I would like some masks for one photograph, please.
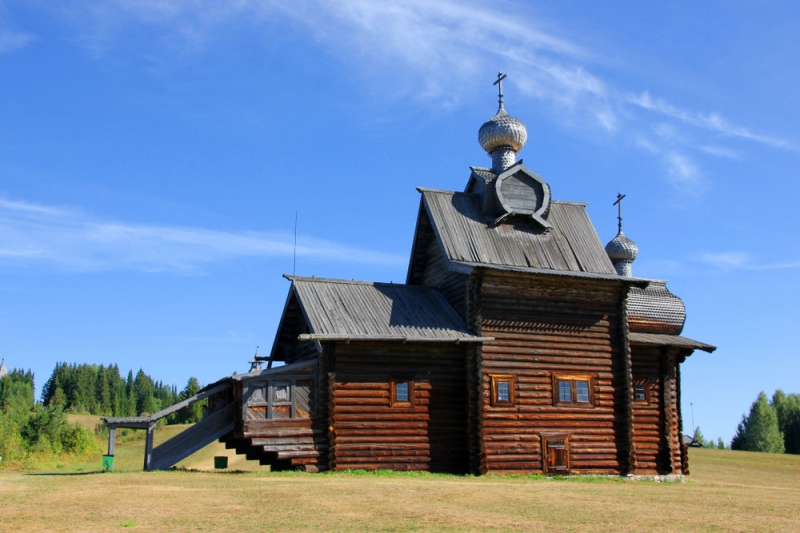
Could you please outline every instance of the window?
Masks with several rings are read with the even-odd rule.
[[[514,378],[510,375],[490,375],[491,395],[491,406],[506,407],[513,406],[515,403]]]
[[[272,388],[273,397],[271,407],[271,414],[270,418],[275,419],[283,419],[292,417],[292,405],[290,393],[290,389],[291,383],[286,381],[277,381],[272,383]]]
[[[408,402],[409,400],[408,382],[400,382],[396,383],[395,392],[395,397],[394,402]]]
[[[391,383],[390,398],[390,404],[394,407],[411,407],[413,404],[413,382],[409,380],[393,380]]]
[[[271,419],[308,418],[312,415],[314,403],[314,380],[306,377],[282,376],[280,380],[258,381],[246,381],[243,385],[243,392],[245,396],[245,403],[243,415],[246,420]]]
[[[646,379],[634,379],[634,402],[641,403],[649,403],[650,399],[650,386]]]
[[[567,405],[581,407],[593,407],[594,402],[593,395],[593,377],[588,375],[553,375],[554,405]]]

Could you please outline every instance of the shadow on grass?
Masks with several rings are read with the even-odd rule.
[[[102,474],[110,471],[100,470],[95,471],[77,472],[27,472],[22,475],[29,476],[40,476],[44,477],[49,476],[59,477],[80,476],[84,476]]]

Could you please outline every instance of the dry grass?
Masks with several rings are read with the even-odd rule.
[[[478,478],[419,475],[296,474],[205,472],[22,473],[5,471],[0,476],[0,531],[32,531],[440,531],[689,532],[800,531],[800,457],[711,450],[691,450],[692,475],[686,483],[627,482],[614,480],[487,477]]]

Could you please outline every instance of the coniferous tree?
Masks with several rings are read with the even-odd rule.
[[[707,444],[699,426],[698,425],[695,429],[693,436],[693,440],[702,447],[706,447]]]
[[[136,393],[134,386],[134,380],[132,370],[129,371],[126,381],[126,394],[127,398],[126,405],[126,416],[134,416],[137,414],[136,409],[137,400]]]
[[[731,444],[731,449],[777,453],[783,453],[785,449],[783,437],[778,424],[778,417],[775,408],[771,406],[765,394],[761,392],[756,400],[752,405],[748,416],[743,418],[738,427],[735,435]]]
[[[112,415],[112,408],[111,393],[107,377],[107,371],[103,365],[100,365],[97,370],[95,382],[95,400],[96,410],[92,413],[107,416]]]
[[[199,401],[178,411],[175,418],[178,423],[192,423],[199,422],[202,418],[202,406],[206,401]],[[181,392],[179,396],[179,402],[197,395],[201,388],[198,380],[194,377],[190,377],[185,388]]]
[[[141,368],[136,375],[133,386],[136,398],[135,409],[136,415],[142,416],[145,413],[152,414],[157,411],[154,395],[154,384],[151,378],[144,373]]]
[[[796,394],[791,394],[787,395],[781,390],[777,390],[773,395],[771,404],[775,409],[777,414],[779,427],[784,436],[785,453],[800,454],[800,395]]]

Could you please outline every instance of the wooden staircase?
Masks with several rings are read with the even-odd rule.
[[[162,470],[167,469],[225,435],[233,432],[235,425],[235,418],[236,404],[232,404],[211,413],[191,427],[153,449],[150,465],[150,470]]]
[[[236,422],[237,405],[231,398],[231,382],[225,382],[209,387],[198,394],[152,415],[135,417],[102,417],[109,428],[109,436],[108,455],[113,457],[115,449],[116,428],[146,429],[147,433],[145,447],[144,470],[164,470],[214,441],[234,431]],[[229,399],[224,401],[224,405],[208,413],[203,420],[155,448],[153,446],[153,434],[159,420],[189,405],[212,396]]]
[[[270,465],[272,470],[301,470],[313,472],[327,469],[327,454],[328,448],[324,430],[312,428],[311,419],[289,419],[285,420],[272,420],[246,421],[245,431],[238,436],[234,434],[225,435],[219,439],[225,443],[227,449],[235,449],[237,454],[245,455],[248,460],[257,460],[263,465]]]

